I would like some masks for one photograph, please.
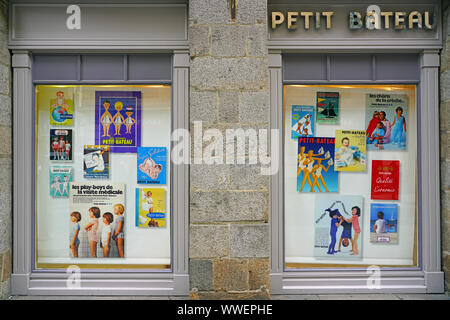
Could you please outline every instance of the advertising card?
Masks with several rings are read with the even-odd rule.
[[[83,175],[85,179],[108,179],[110,170],[110,163],[109,146],[95,145],[84,145],[83,166]]]
[[[372,163],[371,190],[371,200],[399,200],[399,177],[400,161],[396,160],[373,160]]]
[[[72,162],[72,129],[50,129],[50,161]]]
[[[370,203],[370,243],[381,243],[398,244],[398,204]]]
[[[292,131],[291,135],[292,139],[296,139],[300,137],[310,137],[314,136],[314,118],[315,120],[314,111],[314,106],[292,105]]]
[[[50,184],[49,188],[50,192],[50,196],[54,198],[69,198],[69,184],[72,180],[73,176],[73,167],[55,166],[51,166],[49,169],[49,180]]]
[[[339,92],[317,92],[317,124],[339,124]]]
[[[135,223],[136,227],[151,228],[164,228],[166,225],[165,198],[165,189],[159,188],[136,188],[136,221]]]
[[[59,126],[57,125],[65,126],[69,126],[73,125],[73,99],[72,95],[67,92],[61,91],[57,91],[55,98],[50,100],[50,125]]]
[[[137,184],[153,184],[166,185],[167,160],[167,148],[163,147],[137,147]]]
[[[366,172],[366,146],[365,131],[351,130],[336,130],[335,139],[335,171],[347,171]]]

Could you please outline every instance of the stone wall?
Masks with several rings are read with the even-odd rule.
[[[441,99],[440,108],[440,143],[441,149],[440,153],[441,175],[441,205],[442,251],[442,257],[443,269],[445,273],[445,287],[446,291],[450,291],[450,6],[448,0],[443,0],[443,49],[441,53],[441,58],[440,95]]]
[[[193,162],[190,171],[190,266],[191,299],[223,298],[264,298],[268,296],[269,278],[269,248],[268,203],[269,177],[260,175],[260,165],[248,165],[249,148],[247,144],[246,153],[246,164],[218,164],[212,165],[196,163],[198,153],[193,152]],[[190,0],[189,5],[189,31],[191,64],[190,75],[190,109],[191,137],[195,121],[202,121],[202,130],[217,129],[225,136],[226,129],[269,129],[268,58],[266,45],[267,33],[267,0],[237,0],[236,17],[232,19],[228,0]],[[206,150],[210,142],[203,140],[202,149]]]
[[[7,47],[8,25],[8,2],[0,0],[0,138],[0,235],[0,300],[8,297],[10,293],[10,278],[11,270],[12,216],[11,212],[12,192],[12,130],[11,77],[11,69],[10,55]]]

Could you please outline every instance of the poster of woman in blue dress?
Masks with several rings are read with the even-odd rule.
[[[110,146],[110,151],[117,153],[136,153],[137,149],[141,143],[140,119],[141,115],[141,91],[95,91],[95,145],[105,145]]]

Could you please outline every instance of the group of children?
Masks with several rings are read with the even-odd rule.
[[[100,242],[100,246],[103,251],[103,255],[105,258],[109,257],[112,239],[116,242],[116,244],[120,258],[124,258],[124,206],[121,204],[115,204],[113,207],[114,216],[111,212],[105,212],[102,216],[99,207],[92,207],[88,210],[90,218],[89,222],[85,225],[84,229],[88,237],[90,253],[92,258],[97,258],[97,243]],[[74,258],[78,258],[78,251],[80,243],[79,237],[80,233],[80,229],[81,214],[76,211],[70,213],[70,218],[73,225],[71,229],[70,240],[70,248]],[[99,221],[100,215],[102,218],[103,226],[100,231],[102,231],[99,238]]]
[[[51,160],[70,160],[70,155],[71,145],[69,141],[70,140],[63,140],[65,139],[62,135],[58,141],[58,137],[54,137],[51,145],[52,151]]]
[[[347,247],[350,241],[352,245],[352,252],[350,255],[359,255],[358,243],[357,242],[360,235],[361,231],[359,223],[359,218],[361,214],[361,209],[357,206],[352,207],[352,208],[352,215],[351,219],[347,219],[343,217],[337,209],[333,210],[329,209],[326,209],[329,213],[331,220],[330,231],[330,235],[331,239],[327,254],[333,255],[334,254],[341,251],[341,245]],[[340,226],[344,227],[343,228],[338,246],[338,250],[335,250],[337,232]],[[352,236],[352,227],[354,232],[353,238]]]
[[[391,125],[390,121],[386,117],[386,113],[383,111],[375,111],[366,131],[367,141],[368,144],[372,144],[375,143],[375,147],[377,147],[381,150],[384,149],[383,144],[391,143],[393,144],[397,143],[399,148],[401,148],[402,141],[404,140],[404,135],[406,132],[406,121],[403,115],[403,110],[400,106],[395,109],[396,115]],[[390,131],[393,126],[392,132]]]

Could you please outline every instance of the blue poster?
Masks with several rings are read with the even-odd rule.
[[[383,243],[398,244],[398,204],[375,203],[371,203],[370,208],[370,243]]]
[[[334,151],[335,138],[325,137],[300,137],[298,144],[297,178],[297,192],[338,192],[338,173],[334,168]]]
[[[49,191],[50,195],[54,198],[69,198],[69,185],[72,180],[73,174],[73,167],[55,166],[51,166],[49,172]]]
[[[167,162],[167,147],[137,147],[137,184],[155,184],[164,185],[166,184]]]
[[[292,130],[291,136],[294,140],[300,137],[314,137],[314,106],[292,105]]]

